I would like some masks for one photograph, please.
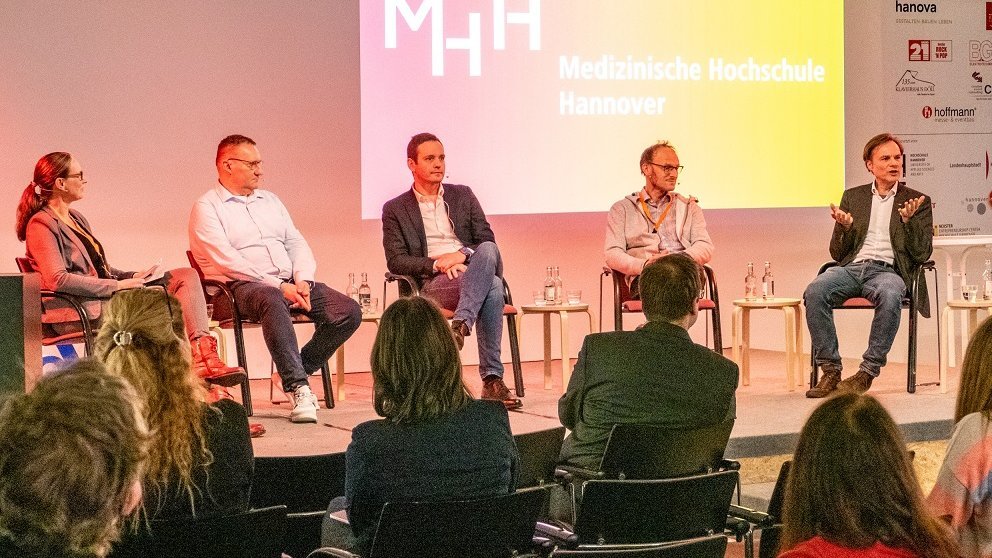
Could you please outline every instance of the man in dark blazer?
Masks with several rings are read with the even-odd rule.
[[[824,397],[837,388],[865,393],[884,365],[900,323],[902,302],[916,268],[929,259],[932,252],[933,221],[931,201],[929,197],[900,183],[903,167],[903,146],[896,136],[884,133],[871,138],[864,148],[863,161],[875,179],[872,183],[848,189],[843,194],[839,208],[831,204],[831,213],[835,223],[829,250],[837,265],[820,274],[807,288],[804,297],[814,359],[822,374],[816,386],[807,391],[808,398]],[[841,381],[842,366],[832,308],[850,297],[865,297],[876,306],[866,351],[857,374]],[[928,294],[923,274],[915,286],[916,306],[925,318],[930,315]]]
[[[565,394],[559,400],[559,417],[563,425],[572,431],[562,445],[560,462],[597,470],[614,424],[647,424],[693,429],[735,420],[735,392],[738,381],[738,366],[728,359],[692,341],[687,331],[698,318],[698,298],[703,286],[700,266],[685,254],[671,254],[646,265],[640,277],[641,299],[648,322],[636,330],[590,334],[585,338]]]
[[[413,176],[413,185],[409,190],[386,203],[383,208],[383,244],[388,268],[391,273],[411,276],[418,282],[423,295],[433,299],[443,308],[453,311],[452,332],[460,349],[476,324],[478,334],[479,370],[483,380],[482,398],[501,400],[508,409],[520,408],[522,402],[511,395],[503,380],[504,368],[500,356],[503,322],[504,294],[502,279],[502,263],[493,232],[477,199],[468,186],[441,183],[445,173],[444,146],[434,134],[421,133],[412,137],[407,147],[407,164]]]

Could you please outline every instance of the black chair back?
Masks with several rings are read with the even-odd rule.
[[[255,457],[255,466],[250,501],[251,508],[285,505],[290,513],[326,511],[331,500],[335,497],[344,495],[345,465],[345,452],[318,455],[283,457]]]
[[[554,481],[554,475],[555,467],[559,459],[565,433],[564,426],[550,429],[515,435],[514,438],[520,459],[517,485],[517,489],[542,485]]]
[[[722,558],[726,555],[727,536],[720,534],[706,537],[662,545],[655,545],[645,548],[604,550],[600,549],[560,550],[553,551],[550,557],[565,558],[573,557],[578,558]]]
[[[607,478],[630,479],[654,479],[671,478],[692,475],[717,469],[722,459],[734,424],[732,420],[697,429],[672,428],[649,425],[617,424],[613,428],[605,450],[600,469]]]
[[[537,519],[547,497],[546,489],[535,488],[497,497],[470,501],[387,503],[383,508],[370,553],[368,558],[421,558],[428,555],[433,558],[490,557],[509,557],[515,552],[530,552]]]
[[[737,471],[730,470],[679,478],[654,480],[590,480],[583,487],[582,503],[575,527],[579,545],[600,545],[660,543],[694,538],[724,531],[732,496],[737,486],[739,476]]]
[[[111,551],[109,558],[166,558],[280,558],[287,525],[286,521],[287,513],[284,505],[254,510],[240,514],[201,520],[153,521],[149,532],[142,524],[138,533],[126,535]]]

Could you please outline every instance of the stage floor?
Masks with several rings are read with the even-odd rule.
[[[798,386],[794,392],[788,392],[785,385],[784,356],[781,352],[752,350],[750,386],[739,386],[737,393],[737,418],[727,453],[728,457],[740,458],[787,454],[792,452],[800,428],[818,401],[804,398],[805,386]],[[262,456],[318,454],[345,450],[350,440],[351,429],[357,424],[377,417],[372,407],[371,377],[369,373],[348,373],[346,377],[346,401],[337,400],[335,409],[320,408],[317,424],[292,424],[288,422],[289,408],[288,403],[274,404],[269,401],[269,381],[251,380],[255,413],[251,420],[265,424],[268,433],[254,440],[255,454]],[[940,387],[935,385],[919,386],[915,394],[907,394],[905,364],[893,363],[886,366],[868,393],[877,397],[892,414],[909,442],[947,439],[950,435],[958,377],[956,368],[950,369],[948,393],[940,393]],[[552,390],[543,389],[543,362],[523,362],[525,386],[524,407],[518,412],[510,412],[511,427],[515,434],[558,426],[557,401],[562,392],[559,361],[554,361],[551,370],[556,370]],[[918,365],[918,382],[935,382],[938,376],[936,365]],[[475,394],[482,388],[475,366],[466,366],[464,372],[466,382]],[[845,377],[857,370],[858,360],[845,361]],[[310,379],[315,393],[322,394],[319,377],[315,376]],[[804,369],[804,380],[808,380],[808,370]],[[512,386],[508,368],[507,383]]]

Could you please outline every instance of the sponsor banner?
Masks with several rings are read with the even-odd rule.
[[[992,2],[964,2],[949,0],[918,0],[889,3],[889,15],[883,17],[883,59],[890,61],[890,83],[895,83],[895,94],[891,95],[890,128],[905,144],[905,178],[908,185],[930,195],[935,202],[934,219],[939,235],[992,235],[992,207],[988,206],[992,181],[989,177],[989,159],[992,145],[992,36],[986,32]]]

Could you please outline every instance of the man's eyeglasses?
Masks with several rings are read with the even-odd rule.
[[[77,178],[81,181],[85,180],[83,179],[84,175],[83,171],[81,171],[73,174],[69,174],[64,177],[66,179],[73,178]]]
[[[250,170],[255,171],[259,169],[260,165],[264,162],[261,160],[252,161],[244,160],[236,158],[230,158],[226,160],[231,160],[241,162],[245,164]]]
[[[657,167],[665,174],[675,174],[679,173],[683,171],[684,167],[683,165],[674,166],[668,165],[664,165],[652,162],[648,163]]]

